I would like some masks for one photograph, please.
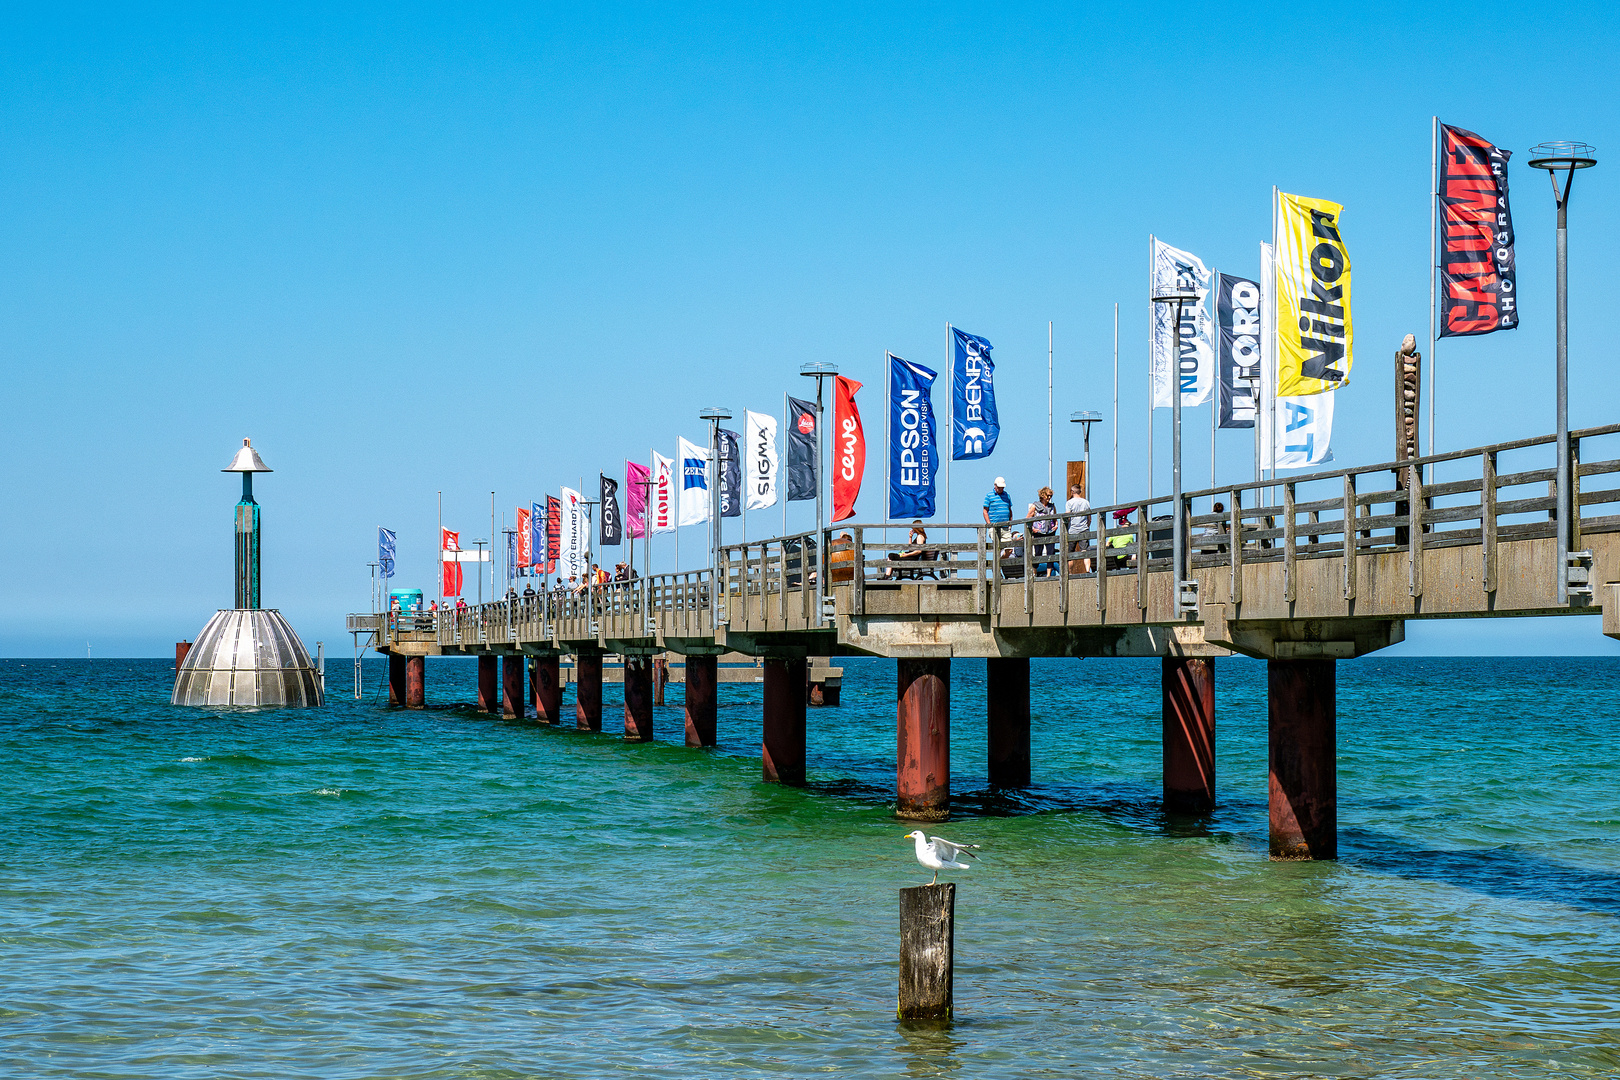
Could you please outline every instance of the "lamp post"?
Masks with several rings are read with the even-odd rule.
[[[484,561],[483,552],[483,548],[485,544],[492,544],[490,540],[476,539],[472,541],[477,549],[478,559],[477,573],[478,575],[478,602],[482,604],[482,565]]]
[[[710,423],[710,464],[708,480],[711,524],[710,536],[711,550],[711,613],[717,612],[720,592],[718,580],[718,555],[722,542],[722,524],[719,488],[722,471],[719,456],[719,422],[730,419],[732,415],[726,407],[710,406],[700,413],[700,418]],[[817,432],[819,441],[820,419],[818,414]]]
[[[823,441],[824,417],[823,391],[824,380],[836,377],[838,370],[836,365],[825,362],[801,364],[800,375],[816,379],[816,407],[817,413],[816,436],[816,469],[817,481],[816,504],[816,539],[818,560],[823,557],[825,546],[823,533],[824,523]],[[816,576],[817,586],[817,622],[822,619],[824,588],[824,575],[818,572]],[[800,554],[804,572],[808,573],[808,551]]]
[[[1556,235],[1556,400],[1557,422],[1557,519],[1558,539],[1557,600],[1561,606],[1569,603],[1572,528],[1576,511],[1572,498],[1571,461],[1568,426],[1567,334],[1567,208],[1574,172],[1596,165],[1594,148],[1584,142],[1545,142],[1532,149],[1528,165],[1548,171],[1555,197],[1557,212]],[[1590,595],[1590,587],[1583,584],[1582,592]],[[1557,175],[1564,172],[1562,189]]]
[[[1182,408],[1180,384],[1180,327],[1182,311],[1186,304],[1202,299],[1197,289],[1175,285],[1154,287],[1152,298],[1153,303],[1174,304],[1172,363],[1172,411],[1173,447],[1172,504],[1173,571],[1175,579],[1176,608],[1178,613],[1197,609],[1196,584],[1185,580],[1185,516],[1182,501]],[[1143,522],[1143,535],[1147,536],[1147,523]]]
[[[1089,501],[1089,484],[1090,478],[1089,455],[1089,437],[1091,425],[1101,421],[1102,417],[1101,413],[1093,411],[1078,411],[1071,413],[1070,422],[1082,424],[1083,438],[1083,453],[1085,480],[1085,490],[1084,495]]]

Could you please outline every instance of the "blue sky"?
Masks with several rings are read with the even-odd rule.
[[[305,638],[342,647],[341,613],[366,607],[377,525],[399,530],[401,582],[431,588],[436,491],[463,537],[487,536],[491,490],[501,511],[702,432],[702,405],[777,410],[801,363],[828,359],[873,387],[862,395],[873,445],[859,519],[880,516],[883,350],[939,368],[947,320],[994,341],[1004,435],[994,458],[955,469],[957,519],[999,471],[1022,499],[1045,479],[1046,328],[1055,323],[1057,412],[1110,408],[1113,303],[1121,304],[1121,496],[1144,484],[1146,243],[1150,232],[1229,271],[1254,271],[1272,187],[1339,201],[1355,273],[1356,371],[1338,399],[1334,449],[1339,463],[1382,462],[1391,455],[1390,356],[1404,332],[1426,333],[1429,117],[1435,113],[1511,149],[1523,324],[1514,332],[1440,346],[1439,448],[1450,450],[1552,430],[1552,200],[1544,177],[1522,166],[1529,145],[1558,137],[1618,148],[1612,81],[1617,18],[1611,8],[1401,4],[1304,15],[1239,4],[1180,9],[1176,21],[1101,6],[548,7],[73,10],[11,7],[0,23],[0,331],[11,416],[3,431],[4,655],[161,654],[230,600],[230,510],[237,483],[217,472],[247,435],[277,471],[256,485],[265,518],[265,605],[284,609]],[[1615,160],[1582,176],[1571,209],[1573,424],[1615,420],[1603,259],[1616,234]],[[1406,651],[1611,651],[1592,619],[1525,624],[1410,624]],[[1223,432],[1218,466],[1225,480],[1248,475],[1246,436]],[[1189,412],[1188,475],[1208,477],[1206,416]],[[1094,464],[1103,473],[1111,432],[1094,435]],[[1077,453],[1076,436],[1059,428],[1057,459]],[[780,526],[771,511],[749,523],[754,537]]]

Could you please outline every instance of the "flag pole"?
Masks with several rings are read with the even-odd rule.
[[[1218,318],[1219,309],[1220,276],[1217,266],[1212,271],[1215,322],[1213,338],[1213,378],[1211,394],[1211,415],[1210,440],[1211,458],[1210,463],[1211,489],[1216,486],[1216,431],[1218,424],[1218,415],[1223,389],[1220,360],[1221,338]]]
[[[1111,503],[1118,504],[1118,454],[1119,432],[1119,344],[1118,322],[1119,306],[1117,301],[1114,305],[1113,393],[1113,414],[1112,425],[1113,435]]]
[[[783,482],[785,478],[783,474],[782,463],[779,458],[777,477],[778,496],[782,509],[782,526],[781,535],[784,539],[787,535],[787,490]],[[784,391],[782,432],[785,437],[789,429],[787,395]],[[786,449],[786,439],[783,439],[783,448]],[[782,556],[785,560],[785,547]]]
[[[1280,354],[1280,328],[1277,324],[1278,309],[1275,282],[1278,276],[1277,268],[1279,255],[1277,241],[1278,209],[1278,187],[1273,185],[1271,205],[1271,217],[1272,287],[1269,301],[1272,338],[1270,363],[1272,378],[1269,408],[1270,417],[1269,430],[1270,436],[1267,442],[1267,479],[1275,479],[1276,471],[1277,414],[1276,405],[1279,398]],[[1275,504],[1275,490],[1268,488],[1266,493],[1268,502]]]
[[[1437,115],[1431,118],[1431,191],[1430,208],[1431,212],[1430,231],[1429,348],[1428,452],[1432,454],[1436,452],[1435,435],[1435,407],[1437,366],[1435,354],[1436,342],[1436,291],[1438,180],[1438,154],[1439,140]],[[1433,470],[1431,466],[1431,482]]]
[[[445,596],[444,589],[444,562],[443,558],[444,542],[442,519],[442,489],[438,493],[438,520],[439,534],[435,548],[440,551],[440,571],[438,575],[439,583],[439,607],[443,609]]]
[[[946,505],[945,522],[947,526],[944,542],[949,543],[949,525],[951,521],[951,462],[954,457],[955,431],[956,419],[954,409],[955,402],[954,383],[955,379],[952,324],[947,321],[945,370],[950,373],[950,407],[949,442],[945,457],[945,499]],[[885,378],[886,388],[889,380],[888,365],[888,355],[886,351],[885,364]],[[886,406],[885,410],[886,438],[887,443],[887,420],[888,410]],[[884,543],[889,539],[885,530]],[[887,455],[887,444],[884,451]]]
[[[1154,490],[1153,457],[1154,444],[1155,396],[1155,373],[1154,369],[1156,361],[1155,316],[1154,305],[1150,303],[1148,309],[1148,363],[1147,367],[1149,380],[1148,407],[1149,416],[1147,450],[1147,497],[1151,500]],[[1149,289],[1150,295],[1155,282],[1154,269],[1154,236],[1150,234]]]
[[[1053,322],[1049,319],[1048,378],[1048,475],[1047,487],[1052,486],[1054,472],[1053,465]]]
[[[884,421],[884,460],[885,480],[883,497],[884,503],[884,514],[883,545],[887,546],[889,540],[887,524],[891,517],[890,498],[892,475],[891,471],[890,428],[890,417],[892,397],[892,363],[891,354],[886,351],[884,360],[885,404],[883,409]],[[947,474],[947,506],[949,498],[949,483]],[[953,401],[953,434],[954,432],[954,399]],[[949,532],[947,528],[946,537],[948,543]],[[947,323],[948,335],[950,323]],[[949,516],[947,508],[947,525]]]

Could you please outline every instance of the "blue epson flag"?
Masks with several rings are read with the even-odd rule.
[[[994,450],[999,434],[999,424],[993,386],[994,365],[990,355],[992,347],[988,340],[953,327],[953,460],[970,460],[988,457]]]
[[[395,576],[395,559],[396,537],[395,532],[379,527],[379,572],[381,577],[385,579]]]
[[[890,369],[889,518],[932,518],[935,512],[935,472],[938,460],[935,431],[930,395],[936,372],[889,354]]]

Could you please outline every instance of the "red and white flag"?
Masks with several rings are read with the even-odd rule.
[[[833,521],[837,522],[854,516],[854,507],[862,482],[866,453],[864,433],[855,397],[862,384],[841,375],[835,377],[835,412],[833,500]]]
[[[459,542],[459,533],[446,528],[441,527],[442,535],[442,550],[450,552],[460,551]]]
[[[457,562],[443,562],[442,566],[443,574],[443,586],[442,595],[449,597],[460,597],[463,583],[463,573],[461,564]]]

